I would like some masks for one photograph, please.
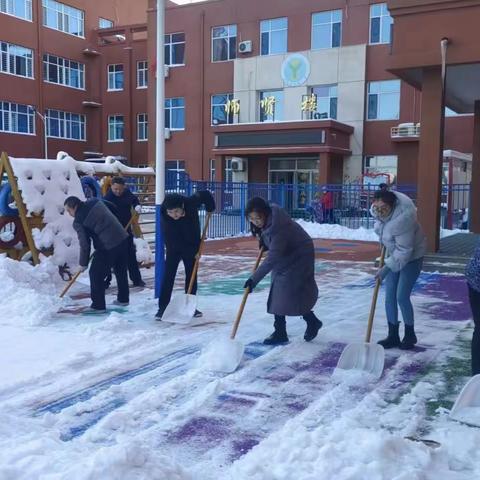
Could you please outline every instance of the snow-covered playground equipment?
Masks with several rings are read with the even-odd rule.
[[[112,175],[121,175],[131,177],[154,177],[153,168],[136,168],[128,167],[112,157],[94,161],[77,161],[64,152],[59,152],[56,160],[11,158],[4,151],[0,158],[0,253],[5,253],[11,258],[18,260],[30,256],[34,265],[38,264],[42,255],[51,257],[58,267],[77,265],[79,250],[77,236],[73,228],[73,220],[69,215],[65,215],[64,202],[67,197],[73,195],[83,199],[93,196],[101,196],[100,178],[107,186]],[[136,237],[141,237],[141,231],[138,223],[132,228]]]

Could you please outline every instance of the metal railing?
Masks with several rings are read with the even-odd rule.
[[[406,137],[419,137],[420,135],[421,128],[420,124],[411,124],[400,125],[391,128],[391,138]]]

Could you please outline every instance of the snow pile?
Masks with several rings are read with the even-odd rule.
[[[453,235],[460,234],[466,234],[470,233],[469,230],[455,229],[450,230],[441,228],[440,231],[440,236],[441,238],[445,238]]]
[[[42,324],[49,320],[54,313],[59,309],[62,302],[59,298],[57,289],[52,278],[58,277],[58,270],[50,260],[46,259],[39,265],[34,267],[26,262],[21,262],[10,259],[5,256],[0,256],[0,273],[2,293],[2,300],[0,304],[0,322],[4,325],[17,325],[21,324],[34,325]]]
[[[146,239],[140,238],[134,238],[134,241],[136,249],[136,254],[137,262],[142,263],[148,264],[153,262],[153,254],[148,243]]]
[[[76,196],[81,199],[85,199],[81,183],[75,168],[75,161],[69,157],[61,160],[21,159],[10,158],[11,164],[29,216],[43,214],[43,220],[46,225],[43,229],[34,229],[33,234],[36,246],[40,249],[47,249],[53,247],[53,260],[56,265],[62,265],[66,263],[72,267],[78,264],[79,245],[76,233],[73,228],[73,219],[65,213],[64,204],[65,199],[70,196]]]
[[[373,230],[366,229],[362,227],[355,229],[351,229],[347,227],[335,224],[321,224],[308,222],[302,219],[296,221],[312,238],[335,239],[355,240],[378,242],[378,237]]]

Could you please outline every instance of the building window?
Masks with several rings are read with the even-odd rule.
[[[374,4],[370,6],[370,44],[386,44],[390,43],[391,37],[391,27],[393,23],[393,20],[389,13],[386,2],[379,4]]]
[[[398,160],[397,156],[393,155],[385,155],[383,156],[366,156],[364,163],[364,172],[367,176],[369,175],[373,176],[375,175],[384,174],[389,175],[389,183],[393,183],[397,174],[397,168]],[[385,182],[387,178],[378,179],[378,182]],[[363,181],[368,182],[368,178]]]
[[[34,116],[34,111],[32,107],[28,105],[24,105],[7,102],[0,102],[0,132],[11,133],[28,134],[35,135]]]
[[[225,160],[225,174],[224,179],[226,183],[232,183],[233,181],[233,177],[232,162],[231,158]]]
[[[102,29],[111,28],[114,26],[114,22],[110,20],[103,18],[99,17],[99,28]]]
[[[226,26],[212,27],[212,61],[216,62],[232,60],[236,58],[237,34],[237,25],[230,25]]]
[[[174,66],[179,66],[184,65],[185,45],[185,33],[175,33],[171,34],[165,34],[165,65]]]
[[[30,21],[32,20],[32,0],[0,0],[0,12],[20,18]]]
[[[181,160],[168,160],[165,162],[166,176],[166,182],[167,186],[172,187],[178,190],[180,188],[186,183],[184,182],[186,173],[185,168],[185,161]]]
[[[145,112],[144,114],[138,114],[137,117],[137,140],[140,141],[147,141],[148,139],[148,116]]]
[[[123,90],[124,86],[124,71],[123,64],[113,64],[108,66],[108,91],[119,91]]]
[[[313,112],[313,119],[326,119],[328,118],[333,119],[337,119],[337,106],[338,100],[337,85],[325,85],[323,86],[313,87],[311,91],[312,94],[316,95],[317,107],[315,112]]]
[[[165,100],[165,128],[169,128],[171,130],[185,130],[185,103],[184,98],[171,98]]]
[[[333,10],[335,11],[330,11],[315,13],[312,16],[312,49],[323,49],[337,47],[341,45],[342,10]]]
[[[214,182],[216,178],[216,159],[210,159],[210,181]]]
[[[146,88],[148,85],[148,62],[146,61],[140,61],[138,62],[137,63],[137,88]]]
[[[266,55],[281,54],[287,52],[288,23],[287,17],[268,20],[260,21],[261,47],[261,55]]]
[[[400,100],[400,80],[392,80],[388,81],[369,82],[368,87],[368,120],[395,120],[399,118]]]
[[[108,142],[122,142],[124,139],[124,115],[110,115],[108,118]]]
[[[17,45],[4,42],[0,42],[1,61],[0,72],[29,78],[33,78],[33,50]]]
[[[85,89],[85,64],[60,57],[59,57],[48,54],[43,55],[43,69],[44,81],[77,89]]]
[[[86,139],[85,131],[86,119],[85,115],[78,114],[67,112],[47,109],[46,114],[47,136],[51,138],[60,138],[64,139],[85,141]]]
[[[52,0],[42,0],[43,10],[43,25],[47,27],[80,37],[84,37],[84,13],[83,11],[65,4]]]
[[[264,91],[260,92],[259,99],[260,113],[259,117],[261,122],[266,122],[279,121],[283,120],[283,111],[284,95],[283,90],[275,90],[273,91]]]
[[[228,101],[233,99],[233,94],[219,94],[211,96],[211,125],[233,124],[234,116],[233,110],[227,113],[225,108]]]

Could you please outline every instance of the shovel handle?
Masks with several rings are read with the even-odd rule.
[[[205,224],[203,229],[201,238],[199,248],[193,270],[191,275],[188,289],[187,294],[190,295],[193,289],[194,282],[198,271],[199,264],[200,258],[202,254],[204,243],[210,220],[211,216],[212,216],[212,212],[208,212],[206,218]]]
[[[250,293],[248,288],[245,288],[241,304],[238,311],[237,316],[233,325],[232,330],[230,337],[232,340],[235,338],[239,325],[245,306],[249,293]],[[256,271],[260,263],[264,250],[265,249],[261,248],[256,260],[256,262],[254,266],[253,271],[254,272]]]
[[[368,322],[367,330],[365,340],[366,344],[370,342],[373,325],[373,321],[375,313],[379,290],[380,289],[381,281],[380,279],[377,279],[373,295]],[[380,268],[383,267],[384,263],[385,254],[386,250],[385,247],[382,247],[381,255],[379,264]]]
[[[72,278],[62,291],[59,298],[63,298],[64,296],[76,281],[82,272],[77,272]],[[127,225],[123,228],[126,232],[132,223],[136,215],[134,214],[133,213]],[[89,263],[93,255],[93,254],[92,254],[89,259]]]

